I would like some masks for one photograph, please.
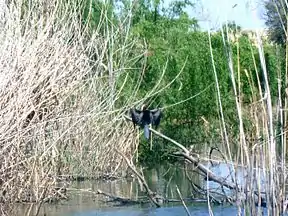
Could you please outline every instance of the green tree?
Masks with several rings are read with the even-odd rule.
[[[286,37],[285,33],[287,24],[287,4],[285,4],[285,1],[281,0],[267,0],[265,3],[265,7],[266,11],[264,15],[265,23],[267,25],[269,32],[269,36],[271,40],[272,41],[278,44],[284,45],[286,41]]]
[[[125,68],[129,68],[129,73],[118,74],[117,88],[122,90],[116,105],[120,107],[131,103],[126,100],[142,99],[161,80],[159,88],[163,87],[173,80],[182,69],[182,72],[172,84],[160,93],[149,98],[151,102],[151,107],[170,107],[164,110],[165,117],[161,123],[161,131],[165,134],[187,146],[196,144],[200,146],[213,138],[214,143],[221,142],[221,136],[219,132],[219,110],[215,88],[215,79],[211,60],[208,33],[200,30],[196,19],[189,17],[185,10],[194,5],[187,1],[174,1],[166,8],[161,1],[153,0],[140,0],[132,9],[131,31],[125,37],[126,44],[131,38],[133,49],[128,53],[123,53],[127,59],[131,59]],[[228,33],[237,37],[237,43],[231,42],[232,56],[237,85],[244,103],[250,104],[253,100],[252,95],[258,91],[257,78],[261,71],[257,49],[251,42],[248,35],[240,34],[241,28],[233,23],[229,23],[224,29],[228,28]],[[222,106],[225,111],[225,118],[227,125],[233,129],[232,136],[237,136],[237,117],[235,113],[235,99],[230,76],[225,48],[221,32],[215,32],[211,37],[214,60],[220,86]],[[156,144],[150,152],[150,144],[143,140],[139,148],[142,161],[160,161],[169,155],[171,148],[164,140],[153,137]],[[277,94],[277,88],[275,76],[275,57],[274,46],[270,45],[265,51],[265,56],[269,73],[269,78],[272,84],[272,92]],[[114,25],[120,25],[129,14],[130,1],[123,1],[117,2],[122,5],[115,14],[111,13],[115,10],[115,3],[110,10]],[[90,9],[90,14],[86,11],[84,17],[91,17],[90,29],[97,24],[100,15],[99,11]],[[169,106],[184,100],[201,92],[198,96],[176,106]],[[204,119],[209,122],[209,128],[204,128]],[[161,75],[165,65],[167,65],[164,76]],[[254,66],[253,56],[257,60]],[[127,82],[123,89],[123,82]]]

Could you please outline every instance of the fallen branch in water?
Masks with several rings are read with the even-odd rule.
[[[209,181],[213,181],[217,183],[230,189],[235,189],[236,191],[237,187],[236,184],[231,183],[226,181],[226,178],[225,178],[218,176],[217,176],[211,171],[203,165],[204,164],[199,163],[199,160],[188,154],[181,152],[177,153],[176,153],[173,155],[182,156],[190,162],[194,164],[198,170],[202,172],[205,176],[206,175],[209,180]]]
[[[236,184],[231,183],[227,182],[225,178],[217,176],[210,170],[204,165],[199,162],[199,155],[196,156],[198,156],[197,158],[191,155],[189,151],[189,150],[179,143],[172,139],[155,130],[152,128],[150,128],[150,131],[159,136],[169,141],[174,144],[182,150],[184,151],[182,153],[182,151],[175,153],[174,154],[174,155],[179,156],[181,156],[188,160],[190,162],[194,164],[198,170],[202,172],[204,175],[208,177],[209,181],[213,181],[217,183],[230,189],[237,189],[237,188]]]
[[[229,201],[229,197],[224,193],[222,193],[214,191],[209,191],[209,193],[208,194],[207,189],[204,189],[200,186],[194,182],[193,181],[190,177],[188,173],[187,174],[187,170],[185,167],[185,172],[186,176],[190,183],[193,190],[196,194],[201,194],[199,195],[204,196],[206,197],[215,204],[219,205],[223,203],[223,200],[217,198],[213,195],[211,194],[216,194],[218,198],[219,197],[225,197],[226,202],[227,201],[231,204]],[[201,174],[197,172],[199,175]]]
[[[223,178],[223,177],[215,175],[211,170],[207,168],[204,164],[200,163],[200,158],[198,154],[190,153],[188,149],[181,144],[174,140],[170,138],[150,127],[149,129],[151,133],[152,133],[168,141],[176,146],[181,150],[177,152],[172,155],[183,157],[187,162],[194,164],[199,173],[206,177],[207,180],[212,181],[217,183],[221,186],[222,190],[224,193],[224,197],[226,197],[226,200],[231,203],[231,198],[226,195],[224,191],[224,187],[228,188],[228,189],[240,192],[243,191],[238,186],[236,183],[227,181],[227,178]],[[266,207],[266,203],[265,198],[255,191],[252,193],[261,200],[261,205],[262,207]],[[216,149],[215,148],[210,151],[210,157],[211,155],[213,150],[214,150],[218,150],[221,154],[227,164],[227,161],[225,157],[220,150],[216,148]],[[246,200],[244,195],[239,197],[232,200],[238,202],[238,198],[242,201]],[[131,118],[125,115],[124,116],[125,118],[131,121]],[[284,207],[285,211],[287,206],[285,202]],[[211,195],[207,194],[207,196],[211,197]],[[246,189],[246,193],[249,192]],[[192,155],[196,155],[196,157],[194,156]],[[288,201],[284,201],[288,203]],[[256,205],[257,207],[257,202]]]
[[[220,176],[215,175],[211,170],[207,168],[204,164],[200,163],[200,157],[198,154],[192,153],[184,146],[178,142],[170,138],[150,127],[149,129],[151,133],[152,133],[168,141],[173,144],[179,148],[178,152],[173,153],[173,155],[182,157],[187,161],[190,163],[194,164],[199,173],[206,177],[209,181],[212,181],[218,183],[222,188],[225,187],[231,190],[240,191],[240,190],[237,185],[233,182],[228,182],[227,179]],[[131,121],[131,118],[127,116],[123,116],[127,119]],[[216,199],[217,203],[221,203],[221,201],[217,200]],[[227,199],[226,195],[223,196]]]
[[[195,165],[198,170],[208,177],[209,181],[213,181],[221,185],[222,186],[227,187],[227,188],[236,190],[238,189],[236,184],[227,182],[225,178],[217,176],[210,170],[204,165],[199,162],[199,155],[197,154],[193,154],[197,156],[197,158],[191,155],[188,149],[178,142],[170,138],[154,129],[150,127],[149,130],[154,134],[168,141],[178,147],[182,151],[174,153],[175,156],[181,156],[185,158],[187,160]],[[124,115],[124,116],[127,120],[132,121],[132,119],[128,116]]]
[[[81,190],[77,189],[77,191],[88,192],[98,195],[102,195],[107,197],[110,199],[109,202],[119,202],[123,205],[131,205],[140,204],[144,204],[149,202],[149,200],[143,198],[135,200],[135,199],[128,198],[116,196],[98,189],[96,192],[91,190],[92,189],[85,190]],[[184,198],[180,199],[165,199],[165,202],[168,203],[176,203],[181,202],[198,203],[206,203],[207,201],[207,199],[199,199],[187,198]]]
[[[164,198],[156,193],[150,190],[150,189],[147,183],[146,182],[144,177],[137,171],[135,167],[128,159],[124,154],[116,149],[116,152],[122,156],[122,157],[126,162],[128,166],[134,173],[138,178],[139,180],[143,185],[146,191],[146,193],[148,197],[151,201],[157,207],[161,207],[161,205],[164,201]]]
[[[100,194],[105,196],[109,198],[111,202],[119,202],[124,205],[129,204],[141,204],[146,202],[139,200],[135,200],[128,198],[121,197],[115,196],[106,192],[102,192],[104,191],[98,189],[96,193],[96,194]]]

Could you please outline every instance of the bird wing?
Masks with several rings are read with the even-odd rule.
[[[150,111],[152,115],[152,124],[155,125],[156,129],[159,124],[160,124],[161,116],[162,118],[162,113],[160,109],[153,109],[155,110],[150,110]]]
[[[130,109],[130,115],[132,119],[132,122],[134,123],[134,127],[136,124],[140,125],[141,123],[141,119],[142,113],[141,111],[134,108]]]

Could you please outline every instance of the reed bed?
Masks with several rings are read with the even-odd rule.
[[[233,164],[230,175],[239,188],[239,190],[235,191],[238,210],[238,215],[261,215],[264,209],[257,206],[267,207],[266,211],[267,215],[281,215],[287,208],[286,182],[287,176],[286,172],[287,166],[286,162],[287,152],[286,146],[287,116],[286,112],[287,108],[287,95],[285,92],[285,86],[287,86],[287,70],[283,81],[283,67],[278,63],[277,70],[278,77],[274,78],[278,80],[278,98],[273,102],[270,86],[269,72],[267,69],[264,54],[264,46],[262,42],[262,38],[259,31],[254,32],[254,40],[251,39],[251,56],[255,64],[254,72],[255,70],[257,78],[256,83],[252,78],[252,72],[245,68],[240,68],[240,55],[238,50],[238,55],[236,60],[232,58],[232,51],[230,47],[232,43],[239,45],[238,37],[234,35],[235,40],[231,41],[232,32],[227,25],[222,30],[223,43],[225,47],[227,60],[235,102],[235,117],[238,122],[238,136],[232,136],[229,128],[233,127],[226,122],[225,115],[225,111],[221,103],[223,99],[219,90],[218,74],[214,65],[214,70],[220,117],[221,133],[223,142],[220,146],[225,155],[225,159],[222,163]],[[243,100],[244,95],[242,89],[244,79],[249,81],[249,86],[252,93],[248,103]],[[244,179],[237,179],[237,173],[242,172],[244,167],[245,175]],[[211,62],[215,65],[213,54],[213,48],[210,42],[211,58]],[[253,52],[252,46],[257,46],[257,53]],[[255,60],[255,55],[259,55],[260,63]],[[261,71],[258,70],[256,64],[261,64]],[[246,119],[250,122],[247,124],[243,123]],[[282,56],[278,53],[279,61]],[[239,30],[236,35],[241,33]],[[287,60],[286,62],[286,71],[287,69]],[[258,78],[262,75],[262,79]]]
[[[115,149],[122,153],[129,162],[136,154],[139,141],[133,132],[133,128],[124,120],[123,115],[127,109],[137,103],[136,96],[141,79],[133,86],[134,91],[129,97],[123,93],[129,73],[139,69],[134,67],[136,61],[144,56],[147,50],[129,37],[130,17],[126,17],[118,26],[111,25],[107,9],[103,8],[101,19],[91,30],[90,21],[84,22],[81,10],[81,1],[38,0],[33,2],[23,0],[8,3],[0,1],[0,150],[0,212],[10,209],[2,203],[21,202],[35,202],[52,201],[65,197],[66,177],[85,177],[94,178],[106,175],[110,176],[122,174],[128,168]],[[223,37],[235,101],[235,115],[238,120],[239,132],[236,138],[230,134],[222,106],[216,67],[214,67],[215,87],[218,100],[221,137],[223,142],[221,148],[225,156],[225,163],[238,164],[233,166],[235,182],[239,164],[246,169],[245,186],[235,193],[239,198],[238,206],[239,214],[255,215],[261,213],[254,203],[261,205],[260,194],[264,194],[269,215],[279,215],[286,207],[286,161],[287,95],[283,96],[287,82],[287,60],[286,64],[286,80],[281,80],[281,69],[279,65],[279,96],[276,102],[272,101],[262,44],[258,33],[256,34],[258,50],[264,81],[250,82],[252,96],[250,105],[242,101],[241,84],[244,69],[239,68],[240,64],[235,64],[231,56],[230,44],[228,32],[223,31]],[[165,66],[156,86],[142,100],[157,94],[172,83],[161,88],[160,84],[165,72]],[[243,119],[249,119],[252,127],[246,128]],[[214,65],[213,48],[210,40],[211,60]],[[246,199],[240,199],[244,192]],[[249,72],[244,76],[250,77]],[[258,199],[253,195],[258,194]]]
[[[135,68],[131,68],[131,52],[138,53],[139,58],[143,56],[144,51],[135,46],[135,41],[129,40],[127,34],[129,28],[121,28],[111,25],[106,15],[107,10],[102,10],[103,16],[98,25],[92,30],[88,27],[91,23],[82,21],[83,16],[81,8],[81,1],[12,1],[8,3],[1,0],[0,15],[0,114],[1,118],[0,127],[0,203],[21,202],[35,202],[52,201],[65,197],[66,182],[62,181],[68,177],[85,177],[94,178],[105,175],[119,175],[126,170],[126,165],[113,149],[117,148],[131,160],[137,150],[137,137],[133,135],[133,128],[124,121],[120,121],[124,112],[135,102],[134,98],[127,97],[125,101],[120,104],[117,99],[121,96],[125,80],[119,88],[119,77],[123,77]],[[128,18],[120,24],[130,26]]]

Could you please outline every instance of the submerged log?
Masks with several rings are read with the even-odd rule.
[[[128,198],[121,197],[113,195],[98,189],[96,193],[97,194],[103,195],[109,198],[111,200],[108,202],[119,202],[124,205],[129,204],[140,204],[144,203],[143,201],[139,200],[135,200]]]
[[[138,199],[137,200],[129,198],[117,196],[103,191],[99,189],[95,192],[92,193],[94,193],[98,195],[102,195],[108,198],[110,200],[106,202],[117,202],[121,204],[119,205],[128,205],[143,204],[151,202],[149,200],[144,198]],[[180,199],[164,199],[163,201],[166,203],[181,203],[184,201],[190,203],[207,203],[208,200],[206,199],[201,199],[187,198],[184,198]],[[89,190],[88,190],[84,190],[87,192],[93,192]]]

